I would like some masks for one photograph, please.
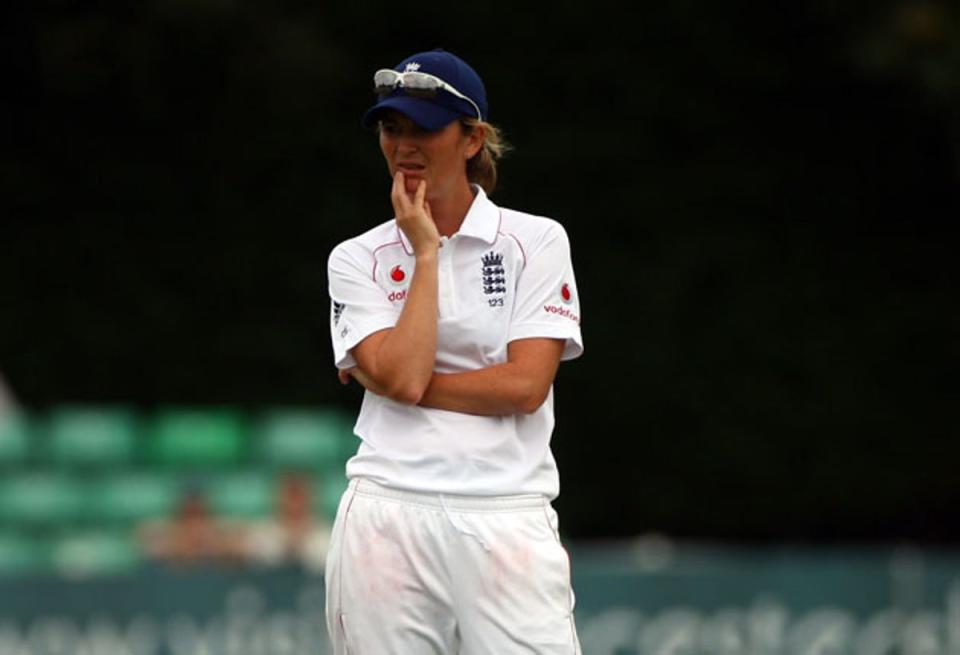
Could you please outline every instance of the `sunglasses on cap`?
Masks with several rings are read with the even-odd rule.
[[[391,69],[381,69],[376,72],[374,76],[375,91],[381,100],[398,88],[402,88],[409,96],[435,98],[439,91],[443,90],[470,103],[476,112],[478,120],[482,120],[480,109],[474,101],[441,79],[428,73],[416,71],[399,72]]]

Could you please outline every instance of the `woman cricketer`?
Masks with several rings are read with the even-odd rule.
[[[391,198],[396,217],[336,246],[329,258],[332,341],[341,382],[356,381],[366,389],[355,430],[362,443],[347,465],[348,488],[340,502],[327,563],[327,622],[336,655],[507,655],[511,654],[574,655],[580,652],[574,621],[569,557],[559,541],[557,516],[550,503],[559,493],[558,471],[549,444],[554,423],[552,384],[560,362],[581,355],[580,311],[567,234],[556,221],[497,206],[488,198],[496,183],[496,161],[504,149],[498,130],[489,123],[485,86],[471,66],[447,51],[420,52],[374,75],[378,101],[364,116],[364,124],[375,128],[392,181]]]

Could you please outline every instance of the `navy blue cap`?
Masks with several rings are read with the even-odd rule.
[[[469,102],[442,89],[435,97],[429,98],[409,96],[401,87],[393,92],[378,102],[365,113],[362,122],[365,127],[372,127],[386,110],[393,109],[404,114],[424,129],[437,130],[462,117],[477,117],[477,111]],[[454,55],[441,49],[415,54],[403,60],[393,69],[399,72],[414,70],[432,75],[442,80],[476,103],[483,120],[487,120],[488,110],[485,88],[480,77],[466,62]]]

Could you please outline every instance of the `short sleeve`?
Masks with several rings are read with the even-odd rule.
[[[551,221],[550,226],[535,243],[525,245],[526,263],[518,279],[515,303],[507,341],[538,337],[565,339],[565,346],[562,359],[569,360],[577,357],[584,351],[580,327],[580,306],[571,258],[569,240],[563,227],[558,223]]]
[[[347,244],[342,244],[333,250],[328,261],[329,292],[331,300],[330,325],[335,364],[339,368],[347,368],[357,365],[349,351],[372,333],[395,326],[400,310],[392,306],[383,290],[372,277],[373,259],[351,251]]]

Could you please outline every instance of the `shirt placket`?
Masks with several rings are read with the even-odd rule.
[[[456,236],[452,240],[442,236],[438,264],[438,304],[439,318],[444,319],[454,317],[457,309],[456,296],[456,286],[454,272],[454,259],[456,248]]]

